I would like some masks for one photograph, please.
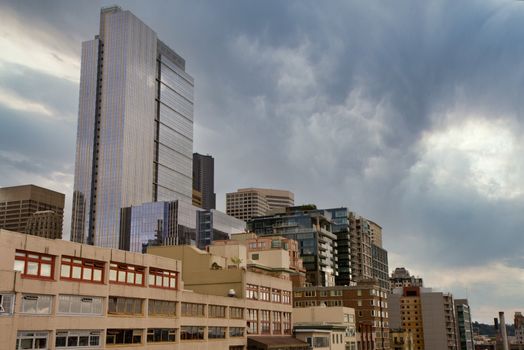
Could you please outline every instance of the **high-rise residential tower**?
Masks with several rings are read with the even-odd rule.
[[[201,193],[201,208],[208,210],[212,209],[216,209],[216,195],[214,191],[214,158],[209,155],[202,155],[198,153],[193,153],[193,190]]]
[[[119,247],[120,213],[122,208],[149,202],[181,200],[192,203],[193,78],[185,72],[185,60],[159,40],[155,32],[130,12],[115,6],[102,9],[100,21],[100,34],[93,39],[82,44],[82,54],[79,109],[71,237],[74,241],[115,248]]]
[[[65,195],[48,189],[33,185],[16,186],[0,188],[0,228],[43,237],[56,239],[62,237],[63,217]]]

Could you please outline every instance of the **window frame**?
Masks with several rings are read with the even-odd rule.
[[[147,328],[146,335],[146,343],[163,343],[161,344],[176,343],[177,328]],[[168,340],[155,340],[150,340],[150,336],[155,337],[156,335],[155,331],[160,331],[160,336],[162,339],[163,333],[161,332],[167,332],[167,334]],[[169,340],[172,336],[172,340]]]
[[[148,299],[148,316],[151,317],[164,317],[175,318],[177,315],[177,303],[178,302],[174,301],[155,299]],[[169,304],[173,304],[173,313],[156,313],[156,308],[157,306],[152,304],[158,304],[156,303]],[[162,310],[164,309],[164,305],[159,306]]]
[[[48,331],[27,331],[21,330],[23,331],[17,331],[16,344],[16,349],[22,349],[21,345],[22,339],[32,339],[32,347],[29,349],[37,349],[44,350],[49,349],[49,340],[50,332]],[[36,339],[45,339],[45,347],[43,348],[39,347],[35,347],[35,343]],[[44,336],[45,333],[45,338]]]
[[[16,249],[15,253],[14,266],[14,271],[20,271],[23,278],[37,279],[44,280],[54,280],[55,268],[55,256],[48,254]],[[29,263],[34,263],[38,264],[37,271],[37,275],[28,274],[28,269]],[[42,265],[50,265],[50,276],[42,276]],[[16,268],[17,262],[23,262],[23,272]],[[36,257],[32,257],[29,255],[38,256]]]
[[[145,267],[136,265],[111,261],[109,271],[109,283],[114,284],[127,285],[140,286],[144,287],[146,274],[145,273]],[[120,273],[124,273],[125,278],[123,279],[126,281],[119,281]],[[128,282],[130,274],[133,274],[133,282]],[[137,284],[137,277],[139,274],[141,277],[141,282]],[[113,281],[112,276],[114,271],[116,273],[115,278]]]
[[[96,316],[104,316],[104,307],[105,299],[104,297],[94,296],[70,295],[68,294],[58,294],[57,299],[58,307],[56,312],[57,316],[70,315],[91,317]],[[93,306],[95,302],[100,304],[100,312],[92,312],[88,313],[82,312],[82,306],[84,302],[88,302],[87,299],[91,299],[92,307],[91,305],[91,310],[93,310]],[[75,312],[71,311],[73,303],[75,302],[78,297],[80,304],[80,312]],[[61,311],[62,302],[66,303],[66,298],[68,303],[68,312]]]
[[[79,281],[83,282],[100,284],[104,284],[105,266],[105,262],[96,260],[76,257],[70,256],[62,256],[60,260],[61,261],[60,270],[60,280],[71,281]],[[73,271],[74,267],[80,267],[80,278],[73,277]],[[84,279],[84,270],[91,270],[91,279]],[[64,266],[69,267],[69,277],[62,275]],[[100,271],[100,281],[95,280],[95,271]],[[74,261],[79,259],[80,263]],[[92,264],[92,266],[86,265],[87,264]]]
[[[205,311],[206,304],[197,303],[185,302],[181,302],[181,316],[184,317],[206,317],[206,309]],[[187,311],[189,306],[191,306],[191,311],[189,314]],[[202,310],[202,312],[200,312],[200,311],[200,306]]]
[[[53,295],[36,294],[24,293],[22,295],[20,309],[20,314],[29,315],[38,315],[47,316],[52,314],[53,310]],[[50,301],[49,302],[49,312],[45,313],[36,312],[38,311],[38,309],[39,301],[44,298],[45,298]],[[24,300],[34,300],[35,296],[36,297],[35,312],[32,312],[24,311],[25,307],[24,304]]]
[[[11,293],[7,292],[5,293],[0,293],[0,317],[9,316],[13,315],[14,313],[14,307],[15,303],[16,295],[15,293]],[[9,297],[9,301],[6,301],[6,297]]]
[[[110,316],[144,316],[144,299],[138,298],[129,297],[113,296],[108,296],[108,300],[107,315]],[[133,312],[131,313],[126,312],[128,305],[128,301],[133,301]],[[136,313],[137,302],[141,303],[140,304],[140,313]],[[122,306],[124,307],[124,311],[122,312],[117,309]],[[115,311],[112,311],[112,305],[115,305]],[[113,304],[112,300],[116,299]],[[123,300],[120,303],[119,300]]]
[[[157,268],[149,268],[148,281],[148,285],[149,287],[165,289],[178,290],[179,281],[178,280],[179,273],[175,271],[166,270]],[[160,277],[162,281],[162,285],[157,285],[157,278]],[[164,286],[164,283],[167,278],[168,286]],[[174,280],[174,286],[171,285]],[[153,283],[151,283],[151,279],[153,279]]]
[[[91,330],[56,330],[55,337],[55,349],[66,349],[70,348],[73,349],[77,349],[88,348],[86,349],[100,348],[102,345],[101,341],[103,337],[101,337],[103,330]],[[61,346],[57,345],[59,337],[64,337],[65,332],[65,338],[66,346]],[[80,341],[80,337],[87,337],[88,345],[84,346],[79,345]],[[69,338],[76,337],[74,336],[78,337],[77,345],[69,345]],[[92,339],[98,339],[98,345],[92,344]]]
[[[191,325],[185,325],[180,327],[180,341],[195,341],[204,340],[205,338],[205,326]],[[195,334],[199,335],[196,337],[191,336],[190,338],[187,338],[187,330],[191,330],[190,334],[194,335]],[[196,330],[196,332],[193,331]]]
[[[144,331],[143,329],[131,328],[107,328],[105,334],[106,334],[105,345],[110,347],[115,346],[134,344],[144,344]],[[109,332],[118,332],[120,331],[124,332],[124,339],[125,337],[125,333],[128,332],[132,332],[131,338],[132,342],[128,343],[122,342],[124,343],[116,343],[117,334],[111,334],[110,336]],[[140,342],[135,342],[133,339],[139,335],[135,335],[135,331],[139,331],[140,333]],[[108,339],[113,338],[114,341],[110,343]]]
[[[226,339],[227,329],[227,327],[221,326],[208,326],[207,329],[207,336],[208,340],[215,339]],[[215,333],[219,333],[224,336],[214,336],[217,334],[213,333],[213,336],[210,335],[212,334],[211,330],[218,331]]]

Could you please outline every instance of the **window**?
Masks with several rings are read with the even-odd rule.
[[[260,310],[260,330],[261,334],[269,334],[270,332],[270,311],[268,310]]]
[[[302,297],[302,294],[304,293],[300,292],[294,292],[294,297]]]
[[[99,297],[82,296],[68,295],[58,295],[58,313],[65,314],[90,315],[103,315],[103,298]]]
[[[50,314],[51,312],[52,300],[52,296],[44,295],[30,295],[24,294],[22,297],[21,313],[34,314]]]
[[[208,305],[208,317],[213,318],[225,318],[226,311],[226,307],[225,306],[215,305]]]
[[[320,296],[323,297],[327,297],[328,295],[328,291],[320,291]]]
[[[148,343],[155,342],[175,342],[176,340],[176,329],[172,328],[149,328],[147,331],[147,341]]]
[[[291,313],[285,312],[283,314],[283,324],[284,334],[291,334]]]
[[[260,286],[259,291],[259,299],[263,301],[270,301],[270,288],[266,287]]]
[[[134,315],[142,315],[142,306],[143,300],[136,298],[130,298],[110,296],[108,306],[108,314]]]
[[[257,334],[258,332],[258,310],[254,309],[247,309],[247,321],[248,333],[251,334]]]
[[[246,289],[246,298],[249,299],[258,299],[258,287],[257,285],[247,284]]]
[[[281,312],[277,311],[273,311],[272,328],[273,334],[281,334],[282,330],[281,323]]]
[[[79,280],[83,281],[99,283],[103,283],[104,262],[95,261],[93,260],[70,257],[65,256],[61,258],[61,266],[60,273],[61,279]]]
[[[50,255],[30,252],[22,251],[17,250],[15,254],[14,269],[16,271],[20,271],[23,277],[31,277],[44,279],[48,279],[52,280],[54,272],[54,257]]]
[[[243,308],[235,307],[230,307],[230,318],[233,319],[243,319]]]
[[[282,303],[287,304],[291,304],[291,292],[289,291],[282,291]]]
[[[101,330],[58,330],[56,332],[55,344],[56,348],[81,348],[85,347],[90,349],[94,347],[100,347],[100,340]]]
[[[331,290],[330,293],[330,295],[334,297],[337,296],[342,296],[343,293],[342,290]]]
[[[136,285],[143,286],[144,284],[144,268],[142,267],[116,263],[111,262],[110,267],[110,271],[109,280],[113,283]]]
[[[148,312],[149,316],[157,316],[176,317],[176,302],[170,301],[156,300],[150,299],[148,302]]]
[[[48,340],[49,332],[45,331],[21,331],[17,333],[16,349],[48,349]]]
[[[224,339],[226,335],[226,327],[208,327],[208,339]]]
[[[106,336],[106,345],[129,344],[142,344],[143,329],[107,329]]]
[[[305,297],[315,297],[316,295],[316,291],[312,290],[314,291],[305,291]]]
[[[4,294],[0,294],[0,316],[3,316],[12,315],[14,310],[14,305],[15,295],[13,294],[6,293]]]
[[[181,312],[182,316],[203,317],[205,316],[204,310],[205,306],[204,304],[188,303],[183,302],[181,305]]]
[[[242,327],[230,327],[229,330],[229,336],[232,337],[243,337],[244,335],[244,328]]]
[[[172,271],[149,268],[149,286],[159,288],[177,289],[177,281],[178,273]]]
[[[271,301],[275,303],[281,303],[281,290],[277,289],[272,289],[272,294]]]
[[[329,347],[329,337],[314,337],[313,340],[313,347]]]
[[[198,326],[182,326],[180,329],[180,339],[183,340],[203,340],[204,338],[204,327]]]
[[[254,254],[256,253],[252,254],[251,259],[254,260],[259,260],[259,255],[258,253]]]

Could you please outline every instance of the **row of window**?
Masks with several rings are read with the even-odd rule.
[[[145,330],[147,343],[164,343],[175,342],[178,329],[172,328],[148,328],[147,330],[141,329],[106,329],[106,345],[142,344]],[[104,330],[57,330],[55,337],[55,345],[56,349],[67,349],[98,348],[102,346],[101,337]],[[17,334],[16,345],[16,349],[49,349],[49,339],[51,332],[47,331],[19,331]],[[205,340],[204,336],[206,327],[202,326],[180,326],[180,340]],[[207,327],[207,339],[226,339],[227,327],[213,327]],[[244,327],[229,327],[229,337],[244,337]]]
[[[283,334],[291,334],[291,313],[277,311],[250,309],[246,309],[246,316],[248,333],[253,334]]]
[[[69,295],[58,295],[58,314],[68,314],[92,316],[99,316],[103,315],[103,308],[104,298],[100,297]],[[146,299],[133,298],[114,296],[109,296],[108,300],[107,313],[121,315],[143,315],[144,303]],[[52,306],[53,296],[49,295],[22,294],[20,313],[37,314],[52,314]],[[148,299],[147,310],[149,316],[176,317],[176,301],[171,301]],[[181,315],[189,317],[205,317],[206,304],[181,302]],[[14,313],[14,305],[15,295],[10,293],[0,294],[0,315],[10,315]],[[208,312],[207,317],[212,318],[227,318],[227,307],[222,305],[210,305],[207,305]],[[229,306],[229,318],[234,319],[244,319],[244,308]]]
[[[249,299],[258,300],[276,303],[291,304],[291,293],[292,292],[288,291],[250,284],[246,284],[246,298]]]
[[[65,280],[81,281],[95,283],[104,283],[105,262],[88,259],[65,256],[61,256],[60,279]],[[44,254],[17,250],[15,254],[14,270],[22,272],[22,277],[54,280],[54,274],[55,256]],[[109,277],[109,283],[145,286],[145,267],[113,262],[110,262]],[[149,268],[148,281],[148,286],[153,287],[171,289],[177,289],[178,279],[178,272],[153,268]]]

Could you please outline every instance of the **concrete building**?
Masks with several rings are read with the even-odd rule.
[[[413,335],[411,332],[401,328],[390,328],[390,350],[414,350],[415,348],[414,346]]]
[[[61,238],[63,229],[63,216],[65,196],[64,194],[34,185],[17,186],[0,188],[0,228],[13,231],[49,238]]]
[[[99,34],[92,40],[82,43],[79,108],[72,217],[71,240],[106,247],[117,248],[120,243],[120,208],[141,205],[148,202],[181,200],[192,203],[193,117],[193,79],[185,70],[185,60],[160,40],[154,31],[129,11],[114,6],[101,9]]]
[[[193,189],[201,193],[202,199],[202,203],[201,208],[208,210],[212,209],[216,209],[216,195],[214,191],[214,158],[209,155],[202,155],[198,153],[193,153]]]
[[[200,293],[195,289],[204,289],[203,284],[190,290],[184,282],[183,267],[196,262],[191,259],[185,262],[158,256],[90,246],[72,242],[48,239],[0,230],[0,278],[3,282],[0,288],[0,343],[7,349],[103,349],[110,348],[127,349],[244,350],[250,341],[270,339],[282,349],[306,350],[308,345],[285,334],[291,332],[291,298],[284,298],[284,291],[290,292],[290,282],[263,275],[258,279],[237,268],[231,270],[235,276],[244,272],[248,282],[272,286],[271,293],[281,293],[280,303],[244,297],[250,289],[247,284],[239,287],[237,295],[233,297],[225,293]],[[205,274],[210,266],[200,269]]]
[[[243,188],[237,190],[237,192],[226,193],[226,213],[242,220],[247,221],[252,218],[268,215],[272,212],[281,211],[288,207],[292,207],[294,204],[294,195],[292,192],[284,190],[253,188]]]
[[[473,331],[471,317],[471,309],[467,299],[455,299],[454,303],[456,315],[455,314],[456,326],[456,335],[458,343],[458,350],[474,350],[473,335]]]
[[[403,267],[397,267],[392,273],[390,279],[390,287],[392,291],[396,288],[409,287],[423,287],[423,278],[417,277],[410,275],[409,271]]]
[[[381,350],[390,349],[389,323],[388,306],[388,291],[382,288],[379,283],[373,280],[358,282],[353,286],[314,287],[294,288],[293,293],[293,306],[297,308],[326,305],[329,308],[333,306],[341,306],[353,308],[355,311],[355,316],[356,328],[358,333],[357,342],[357,349],[368,350]]]
[[[355,317],[355,310],[351,308],[339,306],[340,307],[312,306],[313,307],[297,308],[293,308],[293,318],[294,322],[293,327],[296,338],[305,341],[314,349],[347,350],[357,350],[357,339]]]
[[[306,271],[306,282],[316,286],[331,286],[335,285],[335,278],[337,274],[337,237],[332,231],[331,215],[325,211],[302,206],[286,208],[286,212],[267,216],[254,218],[248,222],[248,228],[250,232],[254,232],[259,236],[265,236],[280,235],[298,242],[300,250],[300,256],[303,260]]]
[[[414,350],[457,350],[456,324],[453,298],[451,294],[439,292],[433,292],[430,288],[412,287],[405,287],[403,288],[396,288],[389,297],[389,319],[391,328],[401,328],[413,334]]]

